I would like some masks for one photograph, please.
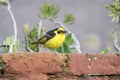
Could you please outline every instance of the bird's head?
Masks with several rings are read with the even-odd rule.
[[[65,31],[65,29],[61,27],[57,28],[56,28],[54,32],[57,34],[62,35],[63,35],[68,31]]]

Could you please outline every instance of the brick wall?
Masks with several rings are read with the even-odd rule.
[[[0,57],[0,72],[1,72],[0,76],[0,80],[120,80],[120,56],[115,54],[84,54],[72,53],[68,55],[61,55],[54,53],[13,53],[11,54],[1,54]]]

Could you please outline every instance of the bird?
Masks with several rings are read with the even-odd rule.
[[[46,34],[41,37],[38,41],[31,43],[34,44],[40,44],[52,50],[54,50],[62,45],[65,40],[65,33],[67,32],[63,27],[59,27],[54,29],[53,29],[47,32],[46,33]]]

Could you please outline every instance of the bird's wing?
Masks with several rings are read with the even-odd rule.
[[[48,34],[44,35],[44,36],[40,38],[38,42],[41,44],[43,44],[49,40],[50,39],[54,37],[53,35]]]
[[[45,43],[56,35],[54,32],[56,30],[51,30],[49,31],[44,35],[36,42],[31,43],[33,44],[44,44]]]

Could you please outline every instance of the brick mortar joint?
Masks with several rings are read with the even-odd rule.
[[[62,54],[62,66],[63,64],[62,68],[62,72],[64,75],[68,75],[69,71],[68,70],[68,62],[69,58],[68,60],[68,54]]]

